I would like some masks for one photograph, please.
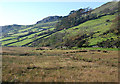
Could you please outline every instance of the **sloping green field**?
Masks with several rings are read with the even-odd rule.
[[[0,38],[0,40],[2,44],[2,46],[22,46],[27,44],[37,39],[41,38],[41,37],[46,35],[46,33],[48,33],[54,30],[53,26],[54,27],[53,23],[54,25],[57,21],[53,22],[43,23],[32,25],[34,26],[26,27],[27,28],[23,27],[25,28],[22,27],[17,30],[17,33],[14,33],[14,29],[17,29],[17,27],[15,28],[11,31],[9,31],[8,35],[10,36],[3,36],[1,40]],[[34,33],[31,33],[32,32]]]
[[[45,38],[46,40],[42,42],[46,42],[43,44],[49,45],[47,44],[52,44],[53,41],[54,43],[55,39],[56,38],[61,36],[58,35],[64,36],[61,38],[59,38],[65,40],[61,43],[61,41],[59,41],[55,44],[53,43],[53,45],[59,46],[60,44],[63,45],[64,45],[67,39],[68,39],[70,44],[73,44],[76,40],[76,38],[83,36],[84,36],[86,33],[87,37],[82,39],[83,40],[87,40],[88,42],[88,46],[94,46],[98,43],[105,41],[112,38],[112,39],[117,40],[118,36],[111,32],[112,33],[105,33],[108,31],[112,28],[113,21],[116,17],[117,14],[113,15],[109,15],[98,18],[99,19],[90,20],[79,25],[71,28],[59,31],[53,34],[52,35]],[[81,40],[77,39],[78,42]],[[106,21],[109,20],[109,22]]]
[[[47,37],[43,37],[50,40],[45,43],[48,44],[52,40],[54,40],[49,37],[57,36],[56,35],[56,34],[58,35],[60,33],[64,33],[65,35],[63,37],[64,40],[68,39],[72,39],[77,38],[75,37],[79,35],[80,36],[84,34],[87,34],[88,36],[92,33],[95,33],[92,35],[92,39],[91,36],[87,38],[88,42],[89,42],[89,46],[94,45],[95,45],[99,42],[105,41],[105,40],[113,38],[113,39],[117,39],[117,36],[115,34],[111,33],[104,35],[102,34],[104,33],[110,29],[112,24],[112,20],[115,19],[116,15],[106,15],[108,16],[104,16],[98,19],[90,20],[77,26],[64,30],[59,31],[53,34],[47,36]],[[19,33],[11,35],[10,37],[6,37],[2,38],[2,46],[21,46],[31,42],[42,37],[43,36],[44,36],[44,33],[49,31],[49,32],[54,30],[54,28],[51,28],[49,26],[43,27],[42,26],[43,30],[45,27],[45,30],[35,32],[35,33],[19,38],[19,42],[17,38],[19,37],[17,36],[25,35],[29,33],[30,32],[25,32],[26,30],[33,29],[35,28],[31,27],[24,29],[19,30]],[[106,22],[106,20],[110,20],[110,22]],[[35,35],[39,35],[41,36],[36,36],[35,38]],[[48,29],[46,28],[50,28],[51,29]],[[21,32],[23,32],[24,30],[24,33]]]
[[[68,20],[61,20],[65,17],[62,17],[62,19],[59,19],[55,21],[51,21],[43,23],[38,23],[31,25],[9,25],[4,27],[3,30],[4,30],[3,33],[2,39],[0,39],[0,42],[2,42],[2,46],[42,46],[48,46],[57,47],[64,46],[72,48],[73,47],[92,47],[96,46],[103,47],[105,46],[110,48],[113,47],[115,48],[119,46],[119,41],[116,39],[120,38],[118,37],[119,29],[116,28],[117,22],[118,21],[114,21],[120,18],[116,15],[118,15],[118,5],[117,7],[118,2],[116,2],[112,1],[114,2],[109,2],[93,10],[92,11],[90,14],[88,13],[82,15],[83,16],[76,15],[77,13],[71,15],[65,16],[68,17],[75,17],[70,20],[71,21],[74,23],[76,21],[80,24],[70,26],[64,26],[69,22],[69,18]],[[60,26],[58,28],[57,26],[60,22],[65,23],[66,23],[66,24],[60,24]],[[88,14],[88,17],[92,17],[91,19],[85,19],[87,14]],[[79,18],[83,18],[85,20],[82,22],[79,20],[82,20],[83,19],[79,19]],[[81,14],[80,11],[75,11],[77,12]],[[92,14],[95,17],[93,18]],[[110,46],[112,45],[116,45],[114,46]],[[63,28],[60,27],[62,27],[63,25]],[[75,20],[73,20],[74,18]],[[64,21],[68,21],[66,22]],[[109,43],[110,45],[108,45]],[[37,45],[34,45],[35,44]]]

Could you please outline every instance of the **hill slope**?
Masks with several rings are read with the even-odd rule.
[[[17,24],[4,26],[2,28],[2,39],[0,39],[0,42],[2,42],[2,46],[23,46],[30,42],[31,42],[44,36],[44,37],[50,32],[55,29],[55,25],[58,21],[59,20],[58,15],[57,18],[53,19],[49,21],[48,18],[51,18],[51,17],[48,17],[42,20],[37,22],[36,24],[30,25],[15,25]],[[54,17],[56,17],[56,16],[52,16],[52,19]],[[48,20],[48,22],[44,22],[47,20]]]
[[[119,47],[118,40],[119,37],[118,36],[119,33],[118,29],[117,29],[113,28],[113,25],[114,25],[113,21],[115,20],[116,15],[106,15],[108,16],[104,16],[98,19],[92,20],[90,20],[77,26],[57,32],[54,34],[53,34],[47,38],[39,41],[38,41],[37,45],[39,42],[40,46],[52,46],[56,47],[60,46],[73,47],[90,47],[94,46],[105,47]],[[104,44],[101,42],[105,42],[108,41],[111,43],[105,45],[101,45],[101,43]],[[111,22],[107,22],[108,19]],[[113,30],[117,32],[114,32],[111,31]]]
[[[69,15],[67,16],[62,17],[60,16],[56,16],[48,17],[40,21],[33,25],[14,25],[4,26],[3,29],[3,37],[0,41],[2,41],[2,45],[5,46],[41,46],[60,47],[66,47],[70,48],[77,47],[107,47],[112,48],[110,47],[118,48],[119,46],[119,40],[118,42],[119,34],[119,28],[116,26],[119,21],[118,11],[118,5],[117,7],[118,2],[109,2],[93,10],[87,8],[83,9],[80,9],[75,11],[71,11]]]

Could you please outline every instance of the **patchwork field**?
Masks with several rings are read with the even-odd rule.
[[[119,37],[120,36],[118,36],[112,32],[110,33],[107,32],[112,28],[111,26],[113,25],[113,21],[115,18],[117,14],[113,14],[115,15],[109,15],[98,18],[99,19],[90,20],[80,24],[80,25],[72,27],[68,29],[59,31],[55,31],[55,26],[51,26],[50,27],[50,23],[51,25],[56,23],[56,21],[51,24],[51,22],[38,24],[34,25],[34,26],[23,29],[24,28],[17,29],[19,30],[18,33],[14,33],[10,31],[9,32],[8,36],[3,35],[2,39],[0,39],[0,41],[2,44],[2,46],[16,47],[34,46],[48,46],[46,45],[53,46],[58,46],[66,44],[69,44],[65,41],[70,40],[69,42],[71,42],[70,44],[76,45],[78,48],[79,44],[84,44],[81,46],[93,46],[98,45],[98,43],[106,41],[112,39],[111,45],[115,45],[115,43]],[[86,40],[86,43],[79,43],[82,41],[78,39],[77,42],[78,43],[72,44],[75,42],[76,38],[80,38],[81,36],[82,40]],[[106,22],[106,20],[109,20],[109,22]],[[38,45],[33,45],[35,43]],[[57,38],[59,39],[54,39]],[[113,41],[114,40],[116,41]]]
[[[3,76],[2,79],[5,83],[5,81],[10,82],[118,82],[118,51],[100,50],[87,49],[67,50],[52,49],[50,50],[41,50],[31,47],[3,47],[2,60],[3,67],[2,76]]]

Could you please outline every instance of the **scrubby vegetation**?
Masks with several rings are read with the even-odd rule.
[[[57,32],[46,38],[41,39],[38,41],[37,41],[40,47],[41,46],[51,46],[56,47],[61,46],[65,46],[70,48],[75,47],[95,47],[93,46],[99,47],[103,47],[108,48],[106,47],[111,48],[109,47],[118,48],[119,46],[119,42],[118,40],[119,36],[113,32],[110,33],[109,31],[112,31],[112,29],[118,33],[119,31],[118,30],[114,28],[117,23],[116,21],[114,24],[115,17],[116,19],[117,14],[115,15],[110,15],[104,16],[98,19],[88,21],[77,26],[67,29],[62,30]],[[104,42],[108,44],[101,45],[101,42]],[[111,40],[108,42],[106,41]],[[109,22],[106,21],[109,20]],[[112,43],[113,41],[115,43]],[[112,39],[112,42],[111,41]]]
[[[90,50],[85,49],[69,50],[39,50],[38,48],[28,47],[4,47],[3,50],[3,63],[2,68],[3,66],[2,78],[3,82],[118,82],[118,51],[114,51],[98,50],[94,50],[90,49]]]

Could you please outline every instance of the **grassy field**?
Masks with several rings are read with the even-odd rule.
[[[67,50],[60,50],[56,49],[52,50],[36,50],[36,48],[34,47],[3,47],[3,58],[2,63],[3,61],[2,77],[3,75],[2,81],[13,82],[118,82],[118,51],[102,49],[101,50],[95,49],[87,49]]]

